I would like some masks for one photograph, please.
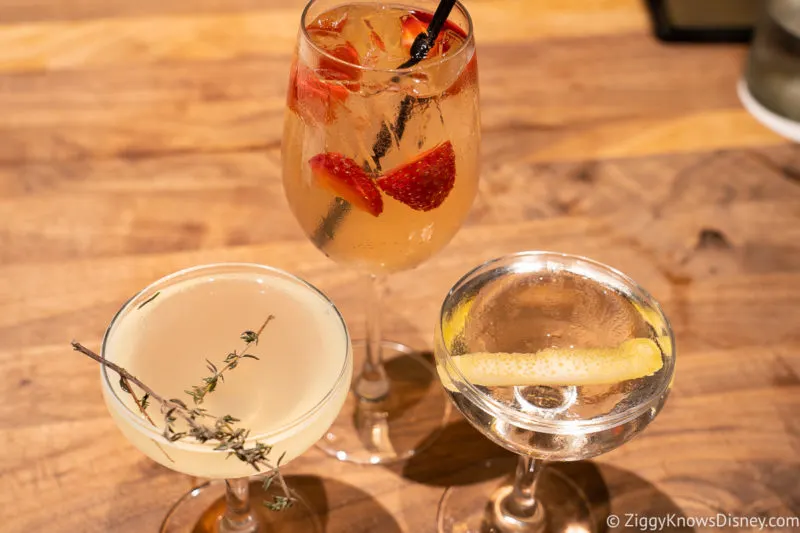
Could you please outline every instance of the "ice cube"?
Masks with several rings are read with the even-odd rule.
[[[348,92],[346,88],[339,84],[321,79],[316,72],[304,66],[295,64],[292,70],[290,82],[288,101],[288,107],[298,114],[303,121],[310,125],[328,124],[335,119],[339,107],[348,98]]]
[[[357,82],[360,78],[361,72],[358,66],[362,64],[360,55],[354,46],[339,33],[332,31],[316,29],[312,29],[307,31],[314,43],[328,54],[320,54],[315,69],[318,75],[324,79],[348,82],[354,82],[346,84],[350,90],[358,90]]]
[[[307,30],[309,36],[314,43],[319,47],[326,50],[333,49],[338,46],[343,45],[348,42],[339,32],[321,29],[316,29],[312,28]]]
[[[458,50],[461,45],[465,40],[462,33],[448,28],[443,30],[440,34],[440,38],[436,41],[440,44],[440,52],[444,55]]]
[[[366,14],[362,19],[362,37],[354,40],[358,46],[363,46],[362,56],[365,65],[374,68],[388,69],[395,68],[405,60],[403,51],[400,46],[400,26],[398,22],[398,17],[392,10],[382,9]]]
[[[366,48],[362,54],[364,61],[363,65],[373,68],[377,67],[381,63],[381,59],[386,56],[386,45],[383,39],[374,28],[369,18],[364,18],[363,22],[368,33],[368,38],[365,43]]]
[[[313,21],[306,26],[308,30],[316,29],[338,33],[342,33],[347,22],[349,13],[347,6],[341,6],[321,14]]]

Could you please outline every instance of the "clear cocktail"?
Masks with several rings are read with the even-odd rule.
[[[586,520],[592,513],[576,485],[553,470],[542,473],[543,461],[581,461],[617,448],[643,430],[658,415],[668,395],[674,371],[675,356],[670,326],[655,300],[622,273],[585,258],[545,252],[532,252],[508,256],[483,264],[460,280],[445,299],[437,332],[436,357],[440,378],[450,398],[471,424],[497,444],[521,456],[513,485],[494,481],[451,489],[443,498],[438,522],[441,532],[528,532],[580,530],[592,531],[595,525]]]

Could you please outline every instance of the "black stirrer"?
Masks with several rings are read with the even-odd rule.
[[[415,39],[410,51],[410,58],[396,69],[403,69],[410,68],[424,59],[433,46],[457,0],[441,0],[425,32],[419,34]],[[403,136],[406,123],[411,115],[414,98],[407,94],[401,101],[396,119],[391,131],[384,121],[372,147],[373,153],[372,158],[376,168],[381,169],[380,162],[390,147],[392,140],[392,130],[399,141]],[[351,208],[350,204],[338,197],[329,206],[328,211],[312,235],[311,240],[318,248],[323,248],[326,242],[333,239],[335,231]],[[398,75],[391,80],[396,83],[400,80]]]

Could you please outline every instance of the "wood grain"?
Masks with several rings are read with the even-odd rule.
[[[676,331],[680,358],[674,391],[663,413],[641,437],[582,468],[596,471],[610,492],[609,512],[800,516],[800,254],[800,151],[757,124],[739,105],[734,91],[746,50],[739,46],[664,46],[651,39],[643,4],[633,0],[568,1],[474,0],[467,4],[475,19],[480,56],[483,126],[483,169],[479,194],[466,225],[446,249],[416,270],[393,276],[386,312],[386,335],[426,349],[442,296],[465,271],[488,258],[525,249],[551,249],[591,256],[629,273],[663,303]],[[286,77],[302,2],[235,0],[104,1],[0,0],[0,405],[0,529],[4,532],[155,532],[167,509],[194,481],[154,464],[131,447],[116,430],[102,403],[96,366],[69,351],[68,340],[78,338],[95,348],[112,315],[126,298],[154,279],[180,268],[213,261],[255,261],[294,271],[330,294],[356,336],[361,336],[364,313],[358,275],[332,263],[306,241],[286,205],[281,186],[280,146]],[[327,533],[434,532],[436,507],[443,490],[478,460],[504,454],[455,415],[442,438],[424,455],[394,467],[357,467],[329,459],[314,448],[287,468],[295,482],[318,495]]]

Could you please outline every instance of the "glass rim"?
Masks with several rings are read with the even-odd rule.
[[[100,356],[102,360],[106,360],[106,350],[109,339],[115,326],[127,313],[140,297],[165,284],[183,276],[224,269],[222,273],[234,272],[238,269],[262,272],[295,282],[306,288],[311,290],[334,310],[344,332],[345,354],[339,374],[331,387],[315,405],[290,422],[270,431],[252,434],[245,439],[246,443],[267,439],[284,433],[307,421],[327,404],[337,391],[343,380],[347,378],[347,372],[352,355],[350,335],[340,311],[324,293],[306,280],[281,269],[256,263],[238,262],[219,262],[198,265],[182,269],[162,277],[146,286],[125,302],[115,314],[108,326],[103,337]],[[101,384],[111,395],[120,409],[117,411],[136,424],[137,429],[160,442],[166,442],[172,447],[178,443],[169,443],[163,436],[163,431],[147,422],[138,410],[134,410],[123,401],[111,383],[107,366],[101,362]],[[208,448],[207,444],[191,441],[180,443],[193,447]],[[216,451],[209,448],[209,452]]]
[[[461,393],[474,403],[491,414],[529,430],[551,433],[582,429],[597,431],[621,425],[633,420],[662,400],[668,392],[674,376],[675,362],[675,342],[674,333],[668,319],[658,301],[645,289],[629,276],[608,265],[584,256],[550,251],[522,251],[493,258],[483,262],[466,273],[451,287],[442,303],[436,327],[437,336],[435,353],[444,353],[443,357],[446,362],[452,361],[453,356],[445,345],[442,333],[443,323],[449,301],[456,291],[475,275],[490,270],[491,266],[506,262],[512,263],[519,259],[528,257],[551,258],[562,261],[568,259],[586,263],[593,270],[611,275],[639,296],[657,311],[667,330],[670,341],[670,349],[664,360],[664,377],[653,392],[642,402],[620,413],[609,413],[593,419],[565,420],[533,420],[528,416],[501,403],[481,391],[462,374],[455,364],[446,365],[443,370],[448,374],[452,374],[458,379],[452,380]]]
[[[467,37],[453,53],[445,56],[440,56],[436,59],[404,68],[377,68],[364,66],[359,64],[351,63],[333,55],[329,52],[315,43],[309,34],[306,22],[309,10],[318,0],[309,0],[302,12],[300,20],[300,33],[303,39],[320,55],[331,61],[351,69],[355,68],[360,71],[402,75],[432,69],[456,59],[464,53],[474,41],[474,29],[472,19],[468,11],[461,1],[457,0],[454,6],[465,18],[467,22]]]

